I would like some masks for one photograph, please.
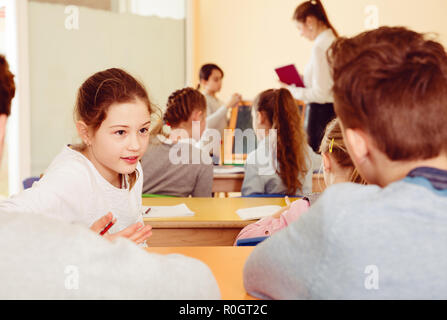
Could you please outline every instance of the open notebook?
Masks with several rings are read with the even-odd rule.
[[[271,205],[267,206],[262,206],[247,208],[237,210],[236,212],[242,220],[251,220],[260,219],[274,214],[281,209],[281,206],[274,205]]]
[[[143,218],[165,218],[184,217],[193,216],[196,214],[188,208],[186,204],[183,203],[178,205],[172,206],[143,206]]]

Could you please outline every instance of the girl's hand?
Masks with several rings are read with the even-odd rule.
[[[150,225],[144,226],[140,223],[136,223],[119,232],[112,234],[108,232],[103,235],[107,240],[113,241],[119,237],[127,238],[137,244],[143,243],[145,241],[152,235],[151,227]],[[96,221],[91,225],[90,230],[98,234],[111,222],[116,223],[116,218],[113,217],[112,213],[109,213],[102,217]]]
[[[240,94],[236,93],[234,94],[233,94],[228,104],[227,103],[227,108],[231,109],[232,108],[237,107],[238,105],[242,100],[242,96]]]
[[[282,208],[274,214],[271,216],[276,219],[280,217],[282,213],[290,209],[291,205],[291,203],[288,197],[287,195],[285,198],[286,206]]]
[[[273,218],[278,219],[281,215],[281,214],[290,209],[290,205],[286,205],[288,206],[283,207],[278,211],[274,214],[272,216]]]

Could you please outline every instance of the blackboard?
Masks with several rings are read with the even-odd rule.
[[[244,134],[243,138],[242,143],[235,143],[236,135],[233,136],[232,151],[233,155],[245,155],[256,149],[256,137],[253,128],[252,113],[251,109],[252,109],[251,103],[247,102],[246,101],[233,110],[232,115],[232,120],[230,124],[231,129],[237,129],[241,130]],[[249,143],[250,139],[253,143]]]

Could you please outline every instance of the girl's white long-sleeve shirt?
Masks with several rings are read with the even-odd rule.
[[[82,224],[88,227],[99,218],[111,211],[117,219],[116,224],[110,229],[110,233],[115,233],[137,222],[143,223],[142,214],[142,197],[143,171],[139,162],[137,166],[138,176],[135,184],[131,190],[117,188],[104,179],[91,162],[79,152],[65,146],[62,151],[52,162],[45,172],[43,177],[30,188],[0,203],[0,211],[15,212],[44,215],[53,218],[69,222]]]
[[[305,88],[298,88],[294,86],[287,86],[295,99],[303,101],[307,103],[317,103],[322,104],[334,102],[332,91],[333,83],[333,79],[331,75],[330,67],[327,58],[327,52],[330,47],[336,38],[332,30],[328,29],[318,35],[314,43],[312,50],[311,58],[310,62],[306,65],[304,73],[304,79]]]

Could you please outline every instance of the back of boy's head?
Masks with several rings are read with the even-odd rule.
[[[335,160],[340,167],[346,170],[350,169],[352,172],[349,178],[350,182],[362,184],[366,184],[366,181],[361,177],[354,164],[348,152],[346,145],[345,145],[338,117],[329,123],[326,128],[325,133],[320,146],[320,154],[330,154],[331,159]]]
[[[106,118],[108,109],[113,103],[125,103],[134,101],[139,99],[146,104],[150,113],[153,112],[151,103],[144,85],[124,70],[113,68],[96,73],[90,77],[83,83],[78,92],[75,110],[75,114],[76,120],[82,120],[90,127],[96,130]]]
[[[426,160],[436,157],[447,150],[447,55],[442,45],[430,39],[425,35],[411,31],[402,27],[382,27],[376,30],[365,32],[353,38],[338,38],[327,53],[333,71],[335,110],[342,123],[344,128],[361,129],[372,137],[377,148],[392,161]]]
[[[163,120],[170,125],[174,127],[178,125],[182,122],[188,121],[193,111],[197,109],[197,110],[206,111],[206,100],[203,94],[197,90],[188,87],[174,92],[169,96],[166,110],[164,114]]]
[[[11,102],[15,95],[15,90],[14,75],[10,72],[8,63],[4,56],[0,54],[0,115],[5,113],[8,117],[11,112]]]

